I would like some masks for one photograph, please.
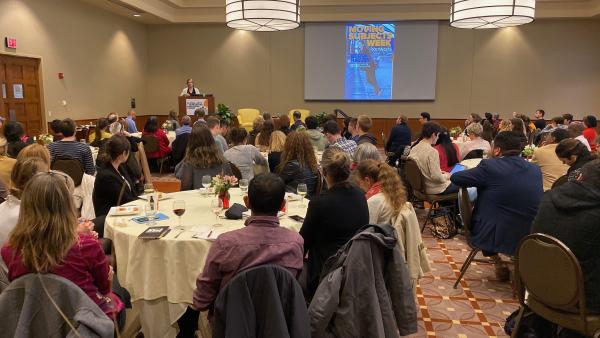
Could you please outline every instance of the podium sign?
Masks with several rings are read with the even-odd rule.
[[[200,98],[199,99],[193,98],[187,98],[185,103],[186,105],[186,114],[189,115],[194,115],[195,111],[200,108],[201,109],[205,109],[203,110],[208,111],[207,104],[208,99]]]

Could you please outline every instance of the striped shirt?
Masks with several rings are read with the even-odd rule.
[[[51,161],[61,158],[71,158],[79,160],[81,163],[85,173],[91,175],[95,175],[95,168],[90,147],[86,144],[74,141],[58,141],[47,145],[51,156]]]

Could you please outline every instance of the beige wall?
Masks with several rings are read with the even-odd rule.
[[[71,117],[78,119],[85,118],[93,118],[111,111],[125,112],[129,108],[130,97],[135,97],[139,107],[145,110],[146,96],[147,56],[147,30],[145,26],[77,0],[1,0],[0,5],[0,34],[3,41],[5,36],[15,37],[18,41],[18,48],[16,52],[5,48],[3,43],[0,53],[41,57],[42,79],[46,114],[52,112],[48,119]],[[58,80],[58,72],[64,72],[65,80]],[[67,106],[62,105],[63,100],[67,101]]]
[[[461,30],[449,28],[445,22],[440,24],[438,58],[437,97],[433,102],[386,102],[364,103],[338,102],[305,102],[303,98],[304,52],[304,29],[274,33],[253,33],[231,30],[222,25],[165,25],[149,26],[148,45],[149,65],[148,80],[149,106],[156,113],[162,113],[177,107],[176,97],[185,84],[185,78],[193,77],[200,90],[213,93],[218,103],[225,103],[233,108],[254,107],[274,113],[304,106],[315,112],[340,108],[351,114],[367,113],[375,117],[391,117],[402,111],[414,117],[421,111],[430,111],[434,117],[459,118],[471,112],[497,111],[506,116],[515,111],[532,113],[537,107],[545,107],[549,117],[562,112],[572,112],[579,116],[600,110],[600,21],[583,21],[540,21],[520,27],[501,30]]]

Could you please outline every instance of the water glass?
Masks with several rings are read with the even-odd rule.
[[[239,182],[239,187],[242,193],[242,196],[246,195],[248,191],[249,181],[246,179],[241,179]]]
[[[209,194],[209,188],[211,185],[212,181],[212,177],[209,175],[204,175],[202,178],[202,186],[204,190],[203,190],[205,195],[203,196],[208,196]]]

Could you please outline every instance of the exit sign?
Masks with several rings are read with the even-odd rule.
[[[17,47],[17,42],[16,38],[6,37],[5,39],[5,43],[7,48],[16,49]]]

